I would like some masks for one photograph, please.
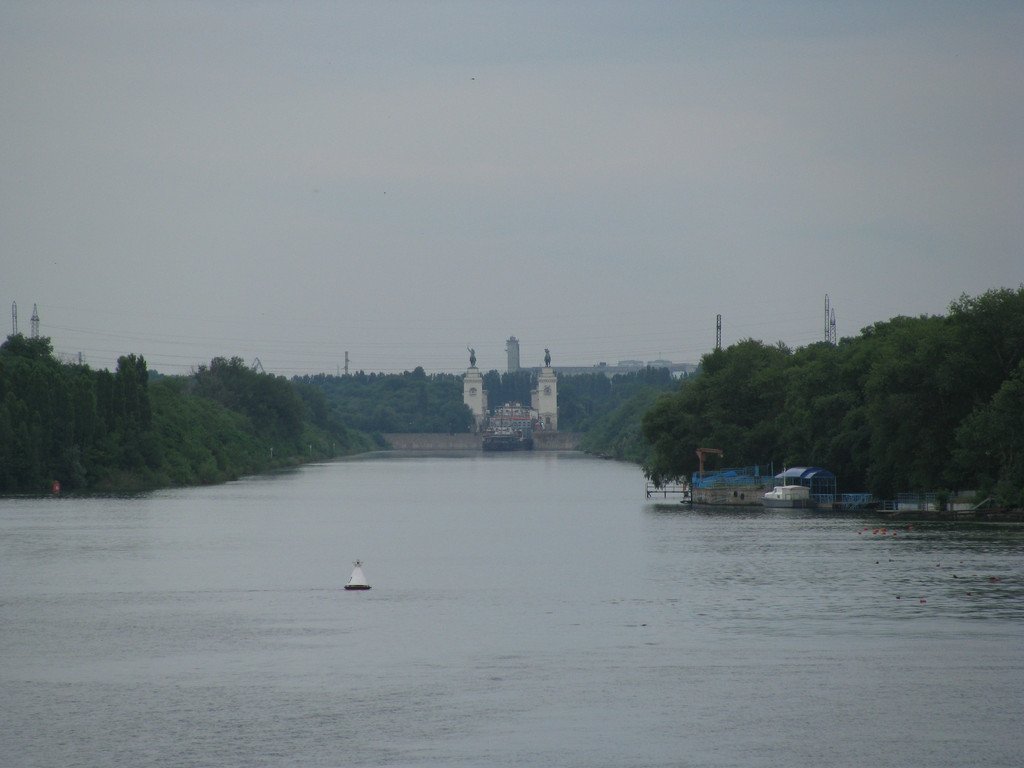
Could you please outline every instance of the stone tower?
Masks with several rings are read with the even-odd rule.
[[[480,432],[487,416],[487,394],[483,386],[483,378],[476,364],[475,350],[470,349],[470,365],[464,377],[464,402],[470,409],[474,418],[476,432]]]
[[[550,364],[550,353],[546,348],[545,353],[544,366],[538,376],[538,382],[537,389],[532,392],[532,408],[537,411],[539,419],[542,423],[545,430],[558,431],[557,384],[557,378]]]

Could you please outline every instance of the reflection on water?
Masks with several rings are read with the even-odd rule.
[[[918,522],[887,527],[880,519],[744,509],[706,510],[646,502],[642,475],[630,466],[571,454],[371,456],[208,488],[162,492],[129,499],[0,500],[1,766],[348,766],[352,765],[751,766],[1010,766],[1024,763],[1017,721],[1024,685],[1024,582],[1021,571],[1024,534],[1020,527]],[[355,559],[362,559],[373,590],[359,594],[342,590]]]

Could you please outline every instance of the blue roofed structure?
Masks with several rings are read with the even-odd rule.
[[[759,487],[771,487],[771,471],[768,467],[757,465],[747,467],[735,468],[724,468],[716,471],[694,472],[692,476],[692,485],[696,488],[709,488],[750,486]]]
[[[836,497],[836,476],[828,470],[818,467],[790,467],[783,472],[775,475],[775,480],[778,485],[799,485],[809,488],[811,497],[818,504],[834,504]]]

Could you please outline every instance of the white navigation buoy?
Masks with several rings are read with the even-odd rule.
[[[354,568],[348,582],[344,588],[347,590],[368,590],[371,588],[367,581],[362,569],[362,562],[357,560],[354,564]]]

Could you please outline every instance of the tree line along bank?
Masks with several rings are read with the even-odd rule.
[[[729,465],[819,465],[834,472],[843,491],[868,491],[884,499],[901,492],[971,489],[1019,507],[1024,498],[1024,287],[959,298],[944,316],[898,317],[866,327],[858,336],[796,349],[749,339],[705,355],[696,374],[676,381],[666,369],[651,368],[611,378],[599,373],[559,377],[559,429],[585,433],[582,448],[636,462],[656,483],[687,476],[697,469],[696,447],[723,448]],[[461,375],[425,373],[421,367],[401,374],[316,375],[289,379],[251,370],[240,358],[216,358],[187,376],[164,376],[149,370],[142,356],[124,355],[113,372],[57,361],[49,339],[13,335],[0,348],[0,493],[45,493],[57,480],[66,491],[109,491],[213,483],[309,461],[384,448],[382,432],[468,432],[473,417],[462,401]],[[529,402],[531,372],[484,374],[493,402]]]

